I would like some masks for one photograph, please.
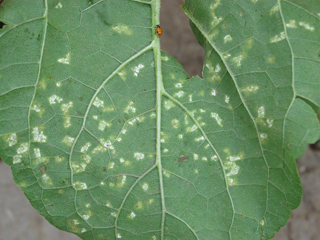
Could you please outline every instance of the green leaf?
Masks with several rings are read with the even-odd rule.
[[[189,77],[176,60],[160,50],[160,41],[154,29],[159,22],[160,0],[111,0],[101,1],[71,0],[31,1],[7,0],[0,6],[0,21],[6,24],[0,30],[0,156],[12,169],[14,179],[36,209],[57,228],[77,234],[83,239],[150,239],[154,240],[185,239],[269,239],[287,222],[291,210],[299,206],[302,191],[295,160],[302,155],[308,143],[316,141],[320,135],[319,123],[315,111],[320,105],[318,90],[319,84],[319,20],[320,4],[313,0],[304,5],[298,1],[281,1],[243,0],[235,1],[187,0],[183,9],[191,20],[195,35],[206,51],[203,77]]]

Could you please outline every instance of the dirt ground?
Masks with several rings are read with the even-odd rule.
[[[2,162],[0,162],[0,214],[1,218],[0,227],[0,240],[75,240],[79,238],[71,234],[60,231],[52,226],[32,208],[30,204],[24,195],[15,185],[12,178],[10,168]],[[301,159],[298,160],[298,165],[304,192],[301,204],[297,209],[293,211],[287,226],[281,229],[274,238],[276,240],[319,240],[320,230],[320,151],[309,148]],[[184,2],[181,0],[162,0],[161,26],[165,29],[161,39],[162,49],[175,57],[185,68],[190,76],[197,75],[201,75],[204,51],[196,41],[189,26],[188,19],[180,9],[179,5]]]

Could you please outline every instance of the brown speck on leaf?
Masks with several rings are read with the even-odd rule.
[[[45,166],[42,166],[40,169],[43,174],[47,171],[45,171]]]
[[[184,155],[181,155],[179,159],[177,160],[181,162],[182,161],[186,161],[187,159],[188,158]]]
[[[102,171],[105,172],[106,170],[106,168],[104,166]]]

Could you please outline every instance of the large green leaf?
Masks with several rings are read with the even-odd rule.
[[[197,77],[189,78],[179,63],[160,49],[159,38],[155,33],[155,27],[159,22],[160,0],[107,0],[103,1],[69,0],[31,1],[7,0],[0,7],[0,20],[6,24],[0,31],[0,156],[10,165],[17,185],[23,190],[33,206],[54,225],[60,229],[72,232],[84,239],[205,239],[268,239],[286,223],[292,209],[298,206],[301,198],[301,187],[295,161],[304,151],[308,143],[319,139],[319,123],[314,109],[320,106],[319,88],[320,4],[315,0],[304,1],[220,0],[187,0],[184,9],[191,20],[195,34],[206,51],[203,79]]]

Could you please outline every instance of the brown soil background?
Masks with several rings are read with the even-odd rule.
[[[13,181],[10,168],[2,162],[0,162],[0,240],[80,240],[76,235],[63,232],[50,225],[47,221],[34,210],[22,192],[17,187]],[[288,224],[284,227],[275,235],[274,240],[320,240],[320,151],[309,148],[301,159],[297,161],[304,192],[301,204],[297,209],[293,211]],[[190,76],[197,75],[201,75],[203,62],[204,50],[197,42],[190,28],[188,19],[180,9],[179,5],[183,4],[183,0],[162,0],[161,25],[164,31],[163,35],[161,38],[162,49],[175,57],[184,67]]]

